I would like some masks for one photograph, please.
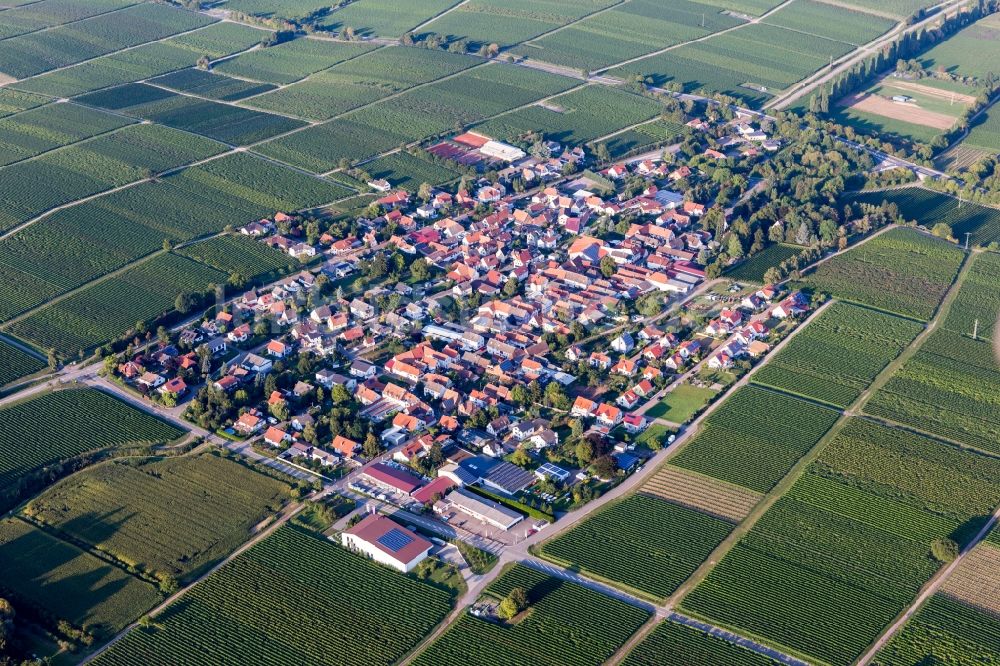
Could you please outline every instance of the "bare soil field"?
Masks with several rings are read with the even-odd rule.
[[[941,89],[911,81],[887,78],[882,81],[884,86],[900,89],[905,91],[918,92],[925,95],[938,98],[944,100],[953,100],[964,105],[970,105],[976,102],[975,96]]]
[[[854,110],[941,130],[946,130],[953,126],[956,120],[956,116],[926,110],[915,104],[895,102],[875,95],[862,94],[849,96],[843,99],[842,103]]]

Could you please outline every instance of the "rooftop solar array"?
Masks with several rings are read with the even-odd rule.
[[[411,543],[413,539],[402,531],[395,528],[389,531],[382,536],[378,538],[378,542],[393,552],[398,552]]]

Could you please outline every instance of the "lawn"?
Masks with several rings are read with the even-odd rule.
[[[646,412],[647,416],[651,418],[661,418],[674,423],[683,424],[692,418],[718,393],[714,389],[704,388],[685,383],[680,385],[663,397],[661,401]]]

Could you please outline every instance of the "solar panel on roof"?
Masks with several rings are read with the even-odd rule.
[[[410,544],[413,540],[410,536],[398,529],[394,528],[377,539],[378,542],[393,552],[398,552]]]

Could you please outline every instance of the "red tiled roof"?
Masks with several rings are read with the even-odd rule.
[[[345,532],[353,535],[385,553],[400,562],[409,563],[432,547],[431,542],[421,537],[390,519],[380,514],[371,514]],[[408,538],[401,540],[406,543],[400,548],[394,550],[383,543],[383,537],[394,531]]]
[[[382,463],[375,463],[366,469],[364,473],[368,476],[383,484],[388,485],[408,494],[409,494],[421,486],[421,480],[416,476]]]

